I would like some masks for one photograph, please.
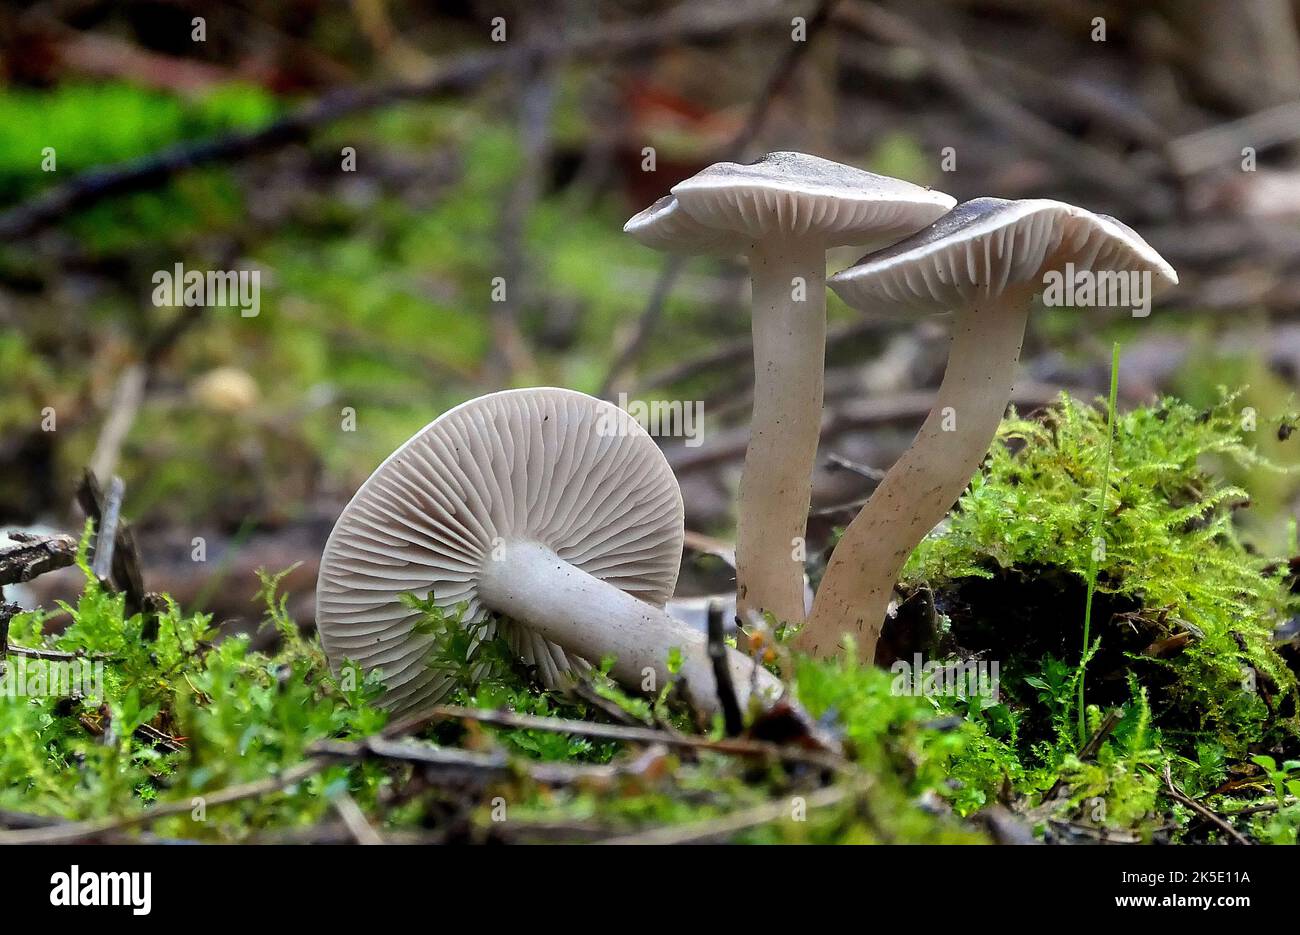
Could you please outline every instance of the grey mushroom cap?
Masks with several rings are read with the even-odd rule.
[[[864,310],[890,304],[927,312],[940,311],[997,300],[1011,289],[1041,283],[1046,273],[1071,263],[1076,270],[1150,272],[1154,293],[1178,282],[1177,273],[1141,236],[1116,219],[1051,199],[1013,200],[981,198],[963,203],[926,228],[886,248],[863,256],[856,264],[829,278],[828,283],[847,304]]]
[[[366,671],[381,668],[386,691],[381,703],[400,714],[438,700],[448,687],[447,676],[428,666],[435,636],[415,630],[420,615],[400,598],[408,591],[448,609],[464,604],[463,624],[480,624],[490,616],[477,591],[480,572],[495,550],[514,542],[540,543],[574,566],[660,608],[675,590],[684,533],[682,499],[675,479],[659,447],[627,413],[613,405],[573,391],[550,387],[499,392],[475,399],[445,413],[406,442],[375,471],[347,505],[329,537],[321,563],[317,591],[317,619],[321,642],[336,674],[348,659]],[[535,665],[544,682],[558,688],[562,675],[586,665],[524,626],[503,620],[503,635],[526,664]]]
[[[954,206],[955,200],[947,194],[810,155],[788,152],[768,154],[752,164],[718,163],[675,185],[669,198],[662,199],[629,220],[624,229],[638,241],[657,250],[690,254],[739,252],[762,239],[820,237],[827,247],[852,244],[877,246],[893,242],[929,224]]]

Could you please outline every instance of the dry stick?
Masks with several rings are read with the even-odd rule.
[[[821,0],[813,13],[806,21],[804,41],[792,43],[773,70],[742,127],[724,149],[721,157],[724,161],[740,158],[761,132],[776,97],[789,81],[815,36],[826,23],[839,0]],[[650,297],[629,338],[616,356],[605,376],[598,395],[608,399],[614,387],[646,347],[661,318],[668,298],[685,265],[685,257],[673,255],[667,258],[655,283]]]
[[[772,823],[792,813],[791,798],[773,801],[716,818],[699,822],[665,826],[597,842],[609,845],[647,845],[705,843],[726,840],[738,833]],[[802,797],[807,810],[829,807],[863,795],[869,790],[869,784],[865,781],[828,786]]]
[[[471,776],[496,780],[522,776],[542,785],[571,785],[581,783],[605,783],[622,775],[643,771],[644,759],[616,764],[581,764],[531,761],[512,757],[502,750],[476,751],[453,747],[438,747],[424,742],[390,739],[380,736],[354,742],[322,741],[308,749],[311,755],[346,760],[379,759],[405,763],[424,768],[427,775]],[[666,749],[662,743],[652,746],[661,753]]]
[[[1228,813],[1233,817],[1238,817],[1247,816],[1274,811],[1284,807],[1289,807],[1296,804],[1300,800],[1293,796],[1288,796],[1282,803],[1277,801],[1244,807]]]
[[[1115,708],[1108,711],[1098,728],[1079,751],[1078,756],[1079,760],[1086,760],[1095,756],[1106,738],[1121,721],[1124,713],[1122,709]]]
[[[5,585],[25,583],[42,574],[72,565],[76,560],[77,541],[68,535],[44,536],[20,532],[11,532],[8,537],[17,544],[0,550],[0,589]]]
[[[1171,797],[1180,803],[1190,808],[1201,817],[1217,826],[1241,845],[1251,845],[1253,842],[1235,828],[1225,819],[1199,802],[1187,796],[1176,788],[1172,779],[1170,764],[1166,762],[1164,772],[1167,787]]]
[[[871,481],[878,482],[884,478],[887,472],[882,469],[876,468],[847,458],[835,452],[829,452],[826,457],[826,461],[830,465],[857,475]]]
[[[1078,753],[1078,759],[1083,760],[1088,760],[1096,756],[1102,744],[1122,719],[1124,713],[1121,708],[1113,708],[1108,711],[1099,727],[1081,748]],[[1064,780],[1058,777],[1052,786],[1043,798],[1044,801],[1055,799],[1059,792],[1066,784]]]
[[[101,661],[118,661],[119,657],[110,654],[95,652],[75,651],[69,652],[28,647],[7,643],[3,650],[8,654],[46,661],[74,661],[82,659],[87,659]],[[4,618],[4,629],[7,633],[10,618]],[[21,609],[15,605],[3,605],[7,608],[16,608],[20,613]]]
[[[359,845],[383,845],[385,841],[369,822],[355,800],[345,791],[331,799],[331,804],[347,829],[354,842]]]
[[[99,838],[104,835],[191,811],[193,807],[192,801],[179,800],[157,804],[137,814],[115,818],[67,822],[42,816],[7,813],[0,817],[0,824],[27,824],[25,831],[0,831],[0,844],[47,843],[63,843],[89,838]],[[228,787],[203,796],[205,806],[220,806],[280,791],[322,770],[339,758],[356,758],[367,755],[375,755],[376,743],[382,740],[389,742],[388,752],[406,752],[399,746],[391,746],[394,731],[390,726],[388,735],[355,744],[322,743],[315,746],[322,748],[310,758],[287,769],[276,776]],[[26,834],[26,829],[39,829],[39,833]]]
[[[116,507],[112,496],[107,500],[94,474],[86,470],[77,491],[77,499],[87,517],[93,520],[99,532],[96,548],[97,568],[101,550],[107,547],[111,560],[109,574],[99,575],[99,579],[126,596],[126,611],[129,616],[149,608],[150,602],[144,587],[140,556],[128,524],[120,521],[121,490],[116,493]],[[106,517],[112,507],[112,539],[106,539],[107,527]]]
[[[148,371],[145,365],[135,361],[124,369],[114,389],[107,416],[96,443],[90,462],[91,470],[102,483],[108,480],[113,474],[124,442],[143,402],[148,375]]]
[[[164,817],[170,817],[191,812],[194,806],[189,799],[160,803],[133,815],[106,819],[97,819],[62,823],[45,827],[7,831],[0,831],[0,846],[11,844],[53,844],[73,842],[150,823]],[[226,788],[211,794],[203,796],[205,807],[213,807],[258,797],[280,791],[305,779],[325,768],[331,761],[326,758],[314,758],[302,762],[275,776]]]
[[[714,600],[708,604],[707,617],[708,651],[716,684],[716,689],[724,721],[724,728],[728,736],[736,736],[744,730],[743,716],[738,703],[727,657],[727,648],[723,636],[723,614],[721,602]]]
[[[111,574],[116,538],[124,493],[124,483],[120,477],[112,476],[103,506],[95,543],[92,565],[92,572],[102,582],[106,582]]]
[[[483,769],[500,770],[504,761],[496,758],[484,759],[487,755],[461,750],[445,750],[421,744],[407,744],[381,737],[355,743],[323,742],[313,745],[310,758],[287,769],[275,776],[225,788],[202,796],[205,807],[216,807],[281,791],[317,773],[339,759],[357,759],[370,756],[416,763],[427,766],[478,771]],[[60,823],[44,827],[0,832],[0,844],[42,844],[65,843],[100,836],[192,811],[193,805],[189,799],[159,803],[131,816]]]
[[[44,660],[70,660],[79,658],[84,654],[35,649],[8,644],[8,634],[12,618],[23,610],[18,604],[6,603],[3,599],[3,585],[24,583],[44,573],[72,565],[76,559],[77,542],[70,535],[40,536],[28,533],[12,532],[8,536],[17,544],[0,551],[0,661],[10,654]]]
[[[1182,175],[1192,175],[1220,164],[1241,160],[1241,149],[1246,146],[1263,149],[1300,139],[1300,102],[1290,101],[1246,116],[1237,120],[1215,126],[1174,139],[1167,145],[1171,161]]]
[[[623,725],[614,725],[522,714],[506,710],[479,709],[448,705],[438,705],[419,715],[393,725],[393,731],[410,732],[434,720],[463,719],[507,728],[539,730],[597,739],[632,743],[661,744],[670,747],[707,751],[722,754],[804,763],[838,771],[853,771],[851,761],[827,752],[740,738],[714,740],[696,735],[672,733],[658,729]]]
[[[504,52],[472,53],[455,57],[423,80],[332,92],[259,129],[175,146],[140,159],[90,170],[0,214],[0,240],[17,241],[75,211],[112,196],[152,188],[187,170],[206,165],[232,162],[303,141],[319,128],[357,114],[399,102],[473,90],[518,62],[537,55],[546,61],[608,59],[672,43],[727,34],[766,22],[787,21],[788,14],[777,3],[719,3],[690,7],[686,12],[595,30],[564,43],[550,42],[513,48]]]

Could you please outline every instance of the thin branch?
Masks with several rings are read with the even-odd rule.
[[[1172,162],[1182,175],[1193,175],[1217,165],[1241,160],[1243,147],[1249,146],[1261,150],[1300,139],[1300,102],[1289,101],[1230,122],[1220,124],[1176,138],[1168,143],[1168,151]]]
[[[696,735],[673,733],[652,728],[590,722],[522,714],[513,711],[480,709],[438,704],[422,714],[394,725],[393,730],[410,732],[434,720],[470,720],[505,728],[539,730],[597,739],[646,744],[662,744],[667,747],[690,749],[728,755],[752,757],[776,761],[799,762],[842,771],[852,770],[852,764],[840,757],[821,751],[740,738],[712,739]]]
[[[115,661],[119,658],[110,654],[77,651],[69,652],[28,647],[5,642],[4,652],[11,655],[46,661],[62,661],[69,662],[84,659],[99,661]],[[7,632],[9,620],[5,619],[3,629]],[[12,608],[17,605],[5,605]]]
[[[15,531],[7,535],[16,544],[0,550],[0,586],[25,583],[42,574],[72,565],[76,559],[77,541],[70,536],[65,535],[45,536]]]
[[[337,795],[331,800],[331,804],[345,826],[354,842],[359,845],[383,845],[385,841],[369,822],[354,799],[348,793],[344,792]]]
[[[836,468],[845,470],[871,481],[878,482],[882,480],[887,472],[883,470],[855,461],[834,452],[829,452],[826,457],[828,464]]]
[[[701,822],[663,826],[628,835],[607,839],[599,843],[611,845],[644,845],[697,844],[727,841],[739,833],[761,827],[793,814],[794,804],[792,796]],[[842,783],[822,788],[803,797],[803,807],[808,810],[827,808],[865,795],[870,787],[866,780],[852,783]]]
[[[126,596],[126,611],[129,616],[142,611],[151,606],[144,585],[140,557],[129,525],[120,520],[121,497],[125,490],[116,490],[119,480],[110,490],[110,495],[107,499],[94,474],[87,469],[77,490],[77,499],[87,517],[93,520],[99,533],[96,545],[96,573],[99,579]],[[110,553],[109,574],[99,574],[100,558],[104,549]]]
[[[1187,796],[1177,789],[1172,779],[1170,763],[1165,763],[1164,774],[1169,795],[1176,801],[1191,809],[1204,819],[1217,826],[1239,844],[1250,846],[1253,842],[1239,831],[1227,820],[1199,802]]]
[[[709,602],[707,614],[707,649],[715,679],[716,691],[724,720],[725,731],[728,736],[736,736],[744,730],[744,722],[737,698],[728,661],[728,653],[723,634],[723,614],[722,605],[717,599]]]
[[[132,815],[113,818],[66,822],[44,827],[0,831],[0,846],[12,844],[50,844],[69,843],[100,838],[107,834],[151,823],[159,819],[189,813],[194,807],[190,799],[159,803]],[[324,758],[312,758],[289,768],[275,776],[226,788],[202,797],[205,807],[214,807],[255,798],[281,791],[300,782],[328,766],[331,760]]]
[[[106,198],[153,188],[190,169],[220,163],[231,163],[306,140],[317,130],[348,117],[404,101],[468,92],[534,56],[544,61],[616,59],[636,52],[673,43],[707,38],[784,19],[785,13],[779,3],[691,5],[685,12],[592,31],[571,41],[520,45],[502,52],[478,52],[457,56],[420,80],[358,89],[343,89],[326,95],[258,129],[175,146],[135,160],[89,170],[0,214],[0,241],[14,242]]]
[[[123,444],[137,416],[145,395],[148,371],[144,364],[137,362],[130,364],[124,369],[115,386],[106,419],[98,437],[90,462],[92,472],[101,482],[105,482],[112,476],[117,464]]]
[[[103,504],[93,552],[92,571],[100,581],[107,581],[111,575],[114,552],[124,493],[124,483],[120,477],[114,475],[111,480]]]

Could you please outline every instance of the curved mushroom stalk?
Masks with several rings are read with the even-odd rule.
[[[797,641],[798,648],[817,656],[837,652],[844,632],[853,635],[862,659],[872,661],[897,577],[920,540],[944,518],[984,459],[1012,391],[1030,304],[1029,300],[984,324],[972,316],[958,319],[951,341],[948,364],[932,410],[908,450],[896,461],[835,547],[814,603],[813,613]]]
[[[526,542],[506,546],[501,557],[484,568],[479,587],[485,604],[532,629],[542,637],[593,663],[613,654],[615,661],[611,674],[621,684],[638,687],[667,685],[677,677],[684,682],[689,700],[695,709],[709,716],[719,711],[719,695],[705,636],[650,605],[566,562],[545,546]],[[738,702],[744,710],[755,692],[763,703],[775,702],[784,688],[777,678],[737,650],[728,648],[727,661]],[[668,671],[668,652],[674,648],[681,652],[681,667],[675,675]]]
[[[470,400],[426,426],[380,466],[348,504],[326,543],[317,590],[318,628],[323,646],[336,672],[346,658],[382,673],[387,690],[381,702],[397,714],[408,714],[438,700],[451,687],[445,674],[430,665],[435,637],[417,630],[420,615],[400,600],[405,591],[430,596],[444,609],[465,604],[464,623],[490,625],[490,612],[505,614],[502,636],[550,688],[566,687],[570,675],[612,654],[618,657],[614,675],[635,691],[650,667],[664,684],[669,649],[681,648],[690,695],[700,710],[710,714],[719,706],[703,636],[661,611],[676,585],[684,534],[681,492],[661,451],[639,425],[621,409],[577,392],[547,388],[508,391]],[[734,650],[729,663],[738,691],[755,685],[764,699],[779,693],[780,683]]]
[[[772,153],[752,164],[717,163],[673,187],[671,194],[629,220],[624,230],[649,247],[675,253],[748,254],[751,266],[755,371],[752,431],[740,487],[737,536],[737,602],[739,611],[769,612],[782,621],[799,623],[805,616],[803,548],[821,418],[825,341],[825,251],[833,246],[891,243],[938,218],[956,202],[948,195],[801,153]]]
[[[986,198],[964,203],[926,229],[886,249],[867,256],[831,279],[831,285],[850,305],[867,310],[891,303],[924,311],[952,310],[956,315],[947,369],[934,407],[908,451],[893,466],[836,546],[797,646],[815,653],[834,652],[846,632],[855,636],[861,660],[872,662],[894,583],[913,550],[954,504],[982,461],[1010,397],[1031,301],[1050,271],[1117,271],[1145,276],[1152,289],[1178,282],[1173,269],[1132,230],[1111,218],[1048,199],[1013,202]]]

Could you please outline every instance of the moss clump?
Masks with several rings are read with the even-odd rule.
[[[1220,832],[1191,820],[1167,792],[1166,768],[1179,788],[1227,812],[1260,800],[1268,784],[1252,757],[1266,751],[1282,761],[1300,752],[1296,678],[1275,642],[1275,631],[1298,613],[1291,564],[1261,556],[1239,538],[1233,513],[1249,505],[1248,493],[1215,473],[1227,469],[1276,470],[1252,450],[1253,413],[1237,412],[1234,395],[1221,392],[1218,404],[1202,410],[1170,398],[1117,416],[1105,512],[1095,526],[1109,435],[1106,411],[1066,397],[1035,421],[1012,414],[1003,424],[988,459],[942,529],[922,543],[905,569],[904,591],[912,593],[892,627],[892,651],[906,650],[918,607],[933,607],[938,624],[910,638],[948,659],[998,661],[1000,687],[997,699],[939,699],[935,705],[981,726],[985,736],[953,761],[974,796],[1003,776],[1003,796],[1048,834],[1133,840],[1172,839],[1211,840]],[[1277,811],[1238,822],[1237,827],[1261,840],[1289,840],[1299,824],[1293,800],[1283,800]],[[1092,645],[1080,666],[1088,574],[1096,566]],[[1083,750],[1077,728],[1080,671],[1087,671],[1087,735],[1105,738]]]
[[[1078,659],[1084,607],[1084,583],[1095,554],[1098,579],[1094,623],[1100,644],[1088,672],[1098,700],[1124,700],[1126,672],[1133,671],[1151,689],[1154,723],[1177,735],[1185,752],[1207,731],[1235,756],[1279,730],[1295,732],[1295,678],[1273,646],[1273,630],[1296,612],[1297,601],[1286,582],[1287,566],[1256,554],[1237,538],[1232,511],[1249,504],[1247,493],[1210,473],[1213,458],[1265,468],[1250,446],[1232,395],[1224,394],[1217,405],[1202,411],[1170,398],[1119,416],[1105,512],[1096,540],[1091,539],[1107,442],[1106,412],[1065,397],[1038,422],[1012,416],[1005,422],[984,469],[960,501],[945,530],[923,542],[904,573],[911,583],[926,582],[941,594],[935,602],[950,612],[953,637],[966,648],[1003,651],[1003,677],[1044,667],[1044,655]]]

